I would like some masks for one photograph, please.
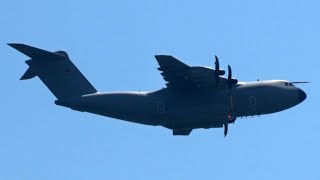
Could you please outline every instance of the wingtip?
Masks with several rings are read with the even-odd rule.
[[[170,57],[173,57],[170,55],[155,55],[155,58]]]
[[[15,49],[16,49],[20,46],[23,46],[25,44],[17,43],[7,43],[7,45]]]
[[[164,55],[156,54],[158,55],[153,55],[156,57],[160,57]]]
[[[13,47],[14,47],[16,43],[7,43],[8,46]]]
[[[160,59],[162,55],[154,55],[155,59],[158,60]]]

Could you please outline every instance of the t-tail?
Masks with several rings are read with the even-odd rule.
[[[33,47],[23,44],[9,43],[8,45],[19,51],[32,59],[25,61],[29,67],[26,71],[21,78],[21,80],[31,79],[38,76],[40,79],[48,88],[60,102],[67,102],[71,100],[81,99],[80,98],[82,95],[96,93],[97,91],[91,84],[77,68],[70,60],[67,53],[63,51],[51,52]]]

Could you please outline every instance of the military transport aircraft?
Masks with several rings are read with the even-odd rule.
[[[209,67],[199,66],[190,66],[169,55],[156,55],[155,57],[160,66],[158,69],[166,82],[166,87],[153,92],[116,92],[106,93],[98,92],[95,88],[82,74],[70,60],[68,54],[63,51],[51,52],[23,44],[9,43],[10,46],[31,58],[25,62],[29,67],[20,80],[30,79],[38,76],[43,83],[47,86],[57,99],[55,104],[83,112],[87,112],[131,122],[156,126],[162,126],[173,130],[173,135],[189,135],[193,129],[202,128],[217,128],[224,127],[224,135],[226,136],[228,132],[228,124],[234,123],[237,117],[242,117],[253,116],[278,112],[292,107],[300,103],[306,99],[306,93],[293,84],[306,82],[291,82],[284,80],[276,80],[249,82],[240,82],[232,76],[231,66],[228,66],[228,73],[227,77],[223,77],[225,71],[220,69],[218,57],[215,55],[215,70]]]

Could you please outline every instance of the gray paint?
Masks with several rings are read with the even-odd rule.
[[[38,76],[43,82],[58,99],[54,102],[58,105],[68,107],[74,110],[92,113],[131,122],[156,126],[162,126],[173,130],[173,135],[189,135],[192,129],[203,128],[214,128],[225,127],[225,135],[227,134],[228,124],[233,123],[237,117],[261,115],[278,112],[292,107],[300,103],[305,100],[306,94],[300,89],[296,87],[290,82],[283,80],[260,81],[254,82],[240,82],[231,86],[229,91],[227,78],[215,75],[215,70],[207,67],[191,67],[183,63],[171,56],[161,55],[157,55],[156,58],[160,66],[159,70],[162,71],[162,75],[167,82],[167,87],[153,92],[122,92],[102,93],[98,92],[73,64],[70,60],[66,52],[61,51],[55,52],[50,52],[22,44],[8,44],[12,47],[32,58],[25,62],[30,66],[21,79],[28,79]]]

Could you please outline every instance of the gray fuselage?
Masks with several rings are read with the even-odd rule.
[[[259,81],[255,82],[239,83],[232,88],[232,96],[230,97],[226,88],[200,89],[202,88],[185,91],[175,91],[174,89],[166,88],[153,92],[131,92],[97,93],[85,95],[77,101],[65,102],[56,101],[56,104],[69,107],[75,110],[83,111],[114,118],[137,123],[149,125],[158,125],[173,129],[186,129],[222,127],[224,123],[232,122],[238,117],[259,115],[277,112],[287,109],[296,105],[303,101],[307,97],[304,92],[287,81],[279,80],[274,80],[270,81]]]

